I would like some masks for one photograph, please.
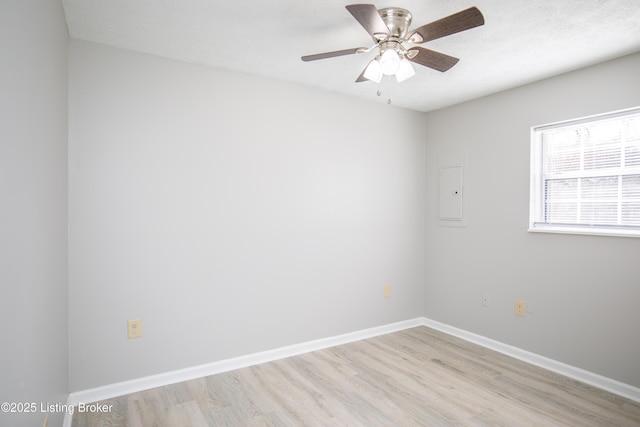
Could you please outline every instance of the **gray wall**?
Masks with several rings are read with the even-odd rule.
[[[531,126],[640,105],[640,53],[427,114],[427,193],[425,315],[430,318],[480,334],[635,386],[640,388],[640,309],[640,239],[575,235],[536,234],[527,232],[529,193],[529,131]],[[467,228],[439,227],[436,215],[438,166],[463,160],[466,166]],[[534,313],[523,318],[513,316],[514,299],[523,299]],[[482,292],[490,293],[492,305],[483,308],[481,301]]]
[[[70,49],[69,252],[70,385],[74,391],[418,317],[423,313],[424,252],[425,131],[424,114],[360,101],[291,84],[202,67],[74,40]],[[134,340],[126,339],[126,319],[142,318],[144,337]],[[392,299],[383,299],[383,285],[392,284]]]
[[[529,126],[632,106],[640,104],[638,54],[425,115],[273,81],[195,66],[82,42],[71,41],[69,104],[69,354],[67,350],[67,142],[67,36],[61,7],[53,1],[3,2],[0,12],[1,93],[0,195],[3,201],[0,233],[2,354],[1,401],[64,402],[70,361],[70,390],[84,389],[424,315],[640,387],[639,312],[634,305],[640,296],[640,240],[628,238],[527,234]],[[437,166],[461,160],[466,164],[467,228],[437,226]],[[127,341],[124,327],[129,318],[143,318],[144,338]],[[41,424],[42,414],[2,416],[3,424]],[[513,315],[513,299],[524,299],[535,313],[521,319]],[[491,307],[481,307],[481,292],[491,293]],[[382,299],[383,284],[392,284],[392,299]]]
[[[67,350],[67,226],[67,32],[61,4],[47,0],[3,0],[0,4],[0,284],[0,335],[3,339],[0,354],[0,402],[65,403],[68,389]],[[38,405],[36,414],[0,414],[0,425],[27,426],[42,425],[44,417]],[[59,424],[62,418],[59,414],[49,418],[51,425]]]

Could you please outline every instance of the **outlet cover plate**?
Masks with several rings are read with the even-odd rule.
[[[140,319],[136,319],[132,320],[127,320],[128,339],[140,338],[142,335],[142,320]]]
[[[482,305],[486,307],[488,307],[490,304],[490,295],[487,293],[483,293],[482,296]]]
[[[524,301],[520,300],[516,300],[514,306],[514,314],[517,316],[524,317],[526,313],[526,305]]]

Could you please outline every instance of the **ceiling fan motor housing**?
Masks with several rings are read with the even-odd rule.
[[[379,14],[386,25],[389,29],[389,38],[406,39],[407,34],[412,20],[412,15],[408,10],[391,6],[390,8],[385,8],[378,10]]]

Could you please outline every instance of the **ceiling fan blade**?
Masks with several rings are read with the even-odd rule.
[[[447,71],[456,64],[460,59],[453,57],[431,50],[416,46],[409,49],[408,51],[407,58],[411,61],[424,66],[443,72]],[[417,54],[413,55],[416,50]]]
[[[301,59],[306,62],[335,57],[365,52],[369,49],[363,47],[359,47],[357,48],[345,49],[343,50],[327,52],[317,54],[302,56]]]
[[[371,4],[352,4],[345,7],[353,16],[365,29],[371,35],[378,39],[384,39],[385,36],[389,34],[389,28],[388,28],[378,12],[375,6]]]
[[[479,26],[484,24],[484,18],[480,10],[475,7],[472,7],[465,10],[461,11],[415,29],[409,37],[409,40],[415,43],[422,43]]]

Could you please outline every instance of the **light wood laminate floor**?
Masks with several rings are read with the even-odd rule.
[[[640,404],[426,327],[418,327],[285,359],[102,401],[113,406],[113,411],[107,414],[76,413],[73,417],[74,426],[345,426],[640,426]]]

